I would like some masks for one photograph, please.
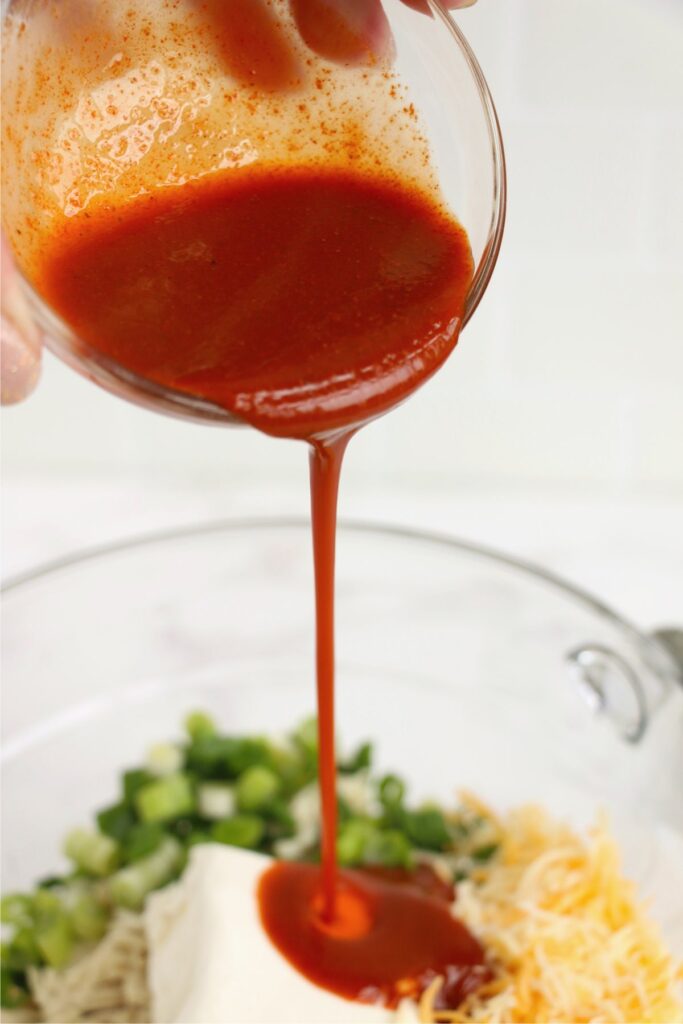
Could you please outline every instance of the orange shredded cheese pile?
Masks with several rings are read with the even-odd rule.
[[[444,1011],[433,1008],[442,979],[438,979],[423,993],[418,1018],[426,1022],[489,1022],[493,1024],[531,1024],[548,1021],[593,1024],[613,1022],[676,1024],[683,1021],[681,994],[683,967],[676,967],[657,930],[637,901],[635,886],[621,875],[617,846],[602,821],[586,841],[538,808],[528,807],[512,812],[501,823],[502,844],[499,856],[475,878],[459,884],[455,912],[485,946],[496,969],[496,981],[470,998],[458,1011]]]

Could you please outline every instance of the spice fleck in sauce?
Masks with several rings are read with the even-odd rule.
[[[433,198],[385,176],[313,167],[250,170],[216,175],[68,222],[45,251],[38,286],[43,295],[91,349],[137,376],[215,403],[268,434],[307,440],[311,445],[311,492],[316,593],[318,707],[322,809],[322,866],[281,863],[264,874],[259,891],[263,925],[279,950],[308,978],[346,997],[395,1005],[402,995],[416,995],[437,973],[446,975],[455,1002],[485,978],[482,949],[438,896],[401,878],[338,871],[335,856],[336,811],[334,729],[334,574],[337,494],[343,451],[354,430],[408,396],[444,362],[456,343],[472,274],[472,259],[465,231]]]

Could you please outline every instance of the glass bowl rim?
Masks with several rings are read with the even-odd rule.
[[[645,632],[590,591],[529,560],[511,555],[494,547],[462,539],[442,531],[369,520],[340,518],[338,526],[340,533],[374,535],[387,539],[436,546],[483,560],[499,568],[511,569],[519,575],[548,586],[593,613],[602,617],[665,663],[671,663],[671,656],[656,636]],[[224,533],[279,531],[310,532],[310,520],[303,516],[255,516],[251,517],[228,517],[145,532],[85,548],[41,563],[37,566],[9,577],[0,587],[3,603],[17,593],[22,593],[33,584],[73,569],[137,550]]]
[[[505,151],[499,117],[489,85],[477,58],[465,35],[456,22],[450,9],[446,7],[443,0],[427,0],[432,13],[436,14],[450,32],[464,57],[477,89],[489,132],[494,180],[493,204],[488,239],[478,263],[467,297],[462,326],[465,327],[476,310],[488,287],[500,254],[507,216],[507,173]]]

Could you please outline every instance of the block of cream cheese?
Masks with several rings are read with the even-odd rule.
[[[150,954],[148,971],[152,1000],[152,1020],[160,1024],[306,1024],[369,1024],[396,1019],[386,1008],[348,1001],[314,985],[294,969],[272,945],[261,925],[257,902],[258,879],[271,862],[267,856],[222,845],[208,844],[195,847],[187,870],[179,882],[151,896],[147,904],[145,919]]]

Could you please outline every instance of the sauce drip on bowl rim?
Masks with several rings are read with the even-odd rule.
[[[307,977],[347,998],[396,1004],[402,995],[418,995],[437,973],[450,977],[455,995],[463,995],[485,979],[482,948],[439,898],[402,878],[339,871],[336,861],[336,763],[334,743],[334,581],[337,495],[344,450],[356,429],[406,398],[438,369],[456,345],[473,268],[467,234],[435,197],[391,177],[320,167],[264,168],[216,175],[67,222],[44,253],[38,287],[44,297],[97,356],[149,381],[210,401],[268,434],[309,442],[316,607],[319,767],[322,813],[322,866],[277,863],[264,875],[260,888],[260,917],[274,945]]]

